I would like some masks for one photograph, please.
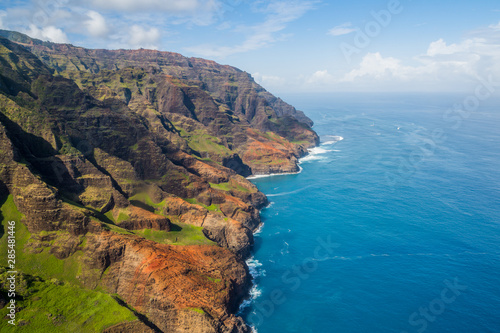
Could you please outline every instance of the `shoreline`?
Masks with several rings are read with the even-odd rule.
[[[255,298],[257,298],[262,293],[257,289],[257,285],[254,281],[263,274],[256,269],[262,265],[254,256],[253,245],[249,257],[244,262],[252,278],[251,281],[251,285],[246,296],[242,300],[235,315],[237,316],[241,316],[246,325],[249,327],[252,333],[257,333],[256,328],[250,325],[242,316],[246,309],[250,307]],[[306,154],[298,158],[297,166],[300,170],[296,172],[275,173],[258,175],[252,175],[245,178],[250,181],[256,179],[280,176],[296,175],[302,173],[303,169],[300,165],[301,163],[301,159],[315,155],[310,153],[314,149],[320,147],[321,143],[318,144],[318,145],[308,149]],[[265,223],[261,223],[252,233],[254,236],[262,232]],[[273,203],[269,201],[268,205],[259,210],[259,217],[263,209],[270,207]]]
[[[299,169],[299,171],[295,172],[276,173],[264,174],[260,174],[252,175],[245,178],[248,180],[252,180],[256,179],[272,177],[277,176],[284,176],[300,174],[301,173],[303,169],[300,165],[300,161],[297,165]],[[304,157],[308,156],[308,154],[306,155],[304,155]]]
[[[248,307],[250,307],[254,299],[260,295],[260,291],[257,288],[257,284],[253,281],[264,274],[265,276],[265,270],[263,273],[256,270],[262,265],[254,256],[252,245],[250,256],[245,260],[245,264],[252,277],[251,286],[246,297],[242,299],[241,303],[238,308],[236,315],[241,316]],[[296,175],[302,173],[303,169],[300,165],[304,160],[329,151],[331,150],[321,150],[321,146],[331,146],[345,139],[341,136],[329,135],[325,136],[334,140],[328,140],[313,147],[307,149],[307,153],[299,158],[297,164],[299,171],[295,172],[265,174],[261,175],[252,175],[245,178],[250,181],[256,179],[266,178],[270,177]],[[265,223],[262,223],[252,232],[254,236],[262,232]],[[243,318],[246,325],[250,328],[252,333],[257,333],[256,328],[252,326]],[[259,216],[262,210],[271,206],[273,202],[269,201],[269,204],[259,210]]]

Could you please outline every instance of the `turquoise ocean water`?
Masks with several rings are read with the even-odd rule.
[[[262,211],[264,225],[257,234],[253,258],[249,262],[255,277],[252,299],[241,309],[245,319],[260,333],[297,332],[379,333],[446,332],[460,333],[483,332],[500,332],[500,106],[498,100],[491,99],[453,111],[453,107],[467,100],[467,95],[348,95],[339,97],[309,96],[292,96],[286,100],[302,110],[315,121],[315,129],[321,137],[322,144],[301,161],[302,173],[268,177],[251,180],[270,198],[271,205]]]

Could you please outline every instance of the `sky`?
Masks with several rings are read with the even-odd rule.
[[[381,92],[441,92],[472,91],[481,82],[489,82],[500,91],[500,2],[496,0],[354,0],[350,1],[302,0],[260,0],[254,1],[234,0],[0,0],[0,28],[22,32],[39,39],[91,48],[124,49],[147,48],[180,53],[189,57],[201,57],[237,67],[251,74],[257,82],[273,93],[344,92],[352,91]]]

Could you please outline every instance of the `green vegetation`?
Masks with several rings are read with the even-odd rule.
[[[129,215],[122,211],[120,211],[116,223],[120,223],[120,222],[129,220],[130,219]]]
[[[222,213],[218,204],[213,204],[209,206],[206,205],[200,202],[195,198],[185,198],[184,200],[189,203],[201,206],[210,211]]]
[[[262,157],[256,160],[252,160],[253,165],[254,164],[263,165],[269,165],[269,166],[286,164],[286,163],[290,161],[286,159],[280,159],[274,158],[271,156],[262,156]]]
[[[70,142],[69,138],[65,136],[59,136],[58,139],[60,141],[61,145],[59,152],[61,154],[77,156],[81,156],[83,154],[75,148]]]
[[[195,151],[202,153],[214,154],[222,157],[224,156],[228,156],[232,154],[231,150],[223,145],[219,138],[209,135],[205,131],[195,130],[191,132],[187,132],[183,127],[182,129],[182,123],[174,123],[174,126],[179,130],[179,134],[187,141],[189,147]]]
[[[289,141],[292,143],[299,145],[308,145],[310,142],[306,140],[302,140],[300,141]]]
[[[173,180],[179,180],[182,182],[183,180],[187,181],[191,180],[190,179],[188,174],[172,168],[173,169],[168,170],[166,174],[161,178],[164,180],[168,179]]]
[[[217,184],[213,183],[209,183],[212,188],[224,191],[230,192],[233,188],[229,182],[225,182],[227,183],[221,183]]]
[[[170,82],[178,87],[182,88],[183,87],[197,87],[196,85],[190,84],[189,84],[190,82],[186,80],[180,80],[179,78],[172,76],[168,76]]]
[[[8,221],[16,221],[16,258],[15,267],[18,272],[17,291],[17,308],[21,310],[16,315],[17,326],[9,330],[5,324],[2,332],[59,332],[99,332],[106,328],[119,323],[138,320],[132,311],[122,306],[108,294],[96,291],[83,289],[79,277],[85,276],[96,280],[100,277],[98,270],[83,270],[82,260],[82,252],[78,251],[66,259],[57,259],[53,254],[49,253],[49,244],[53,247],[64,246],[72,236],[63,231],[43,231],[35,236],[51,238],[50,242],[41,242],[42,246],[32,254],[34,242],[30,240],[31,235],[20,219],[24,217],[18,210],[14,203],[13,197],[10,195],[1,201],[0,214],[3,231],[7,230]],[[0,239],[0,253],[7,253],[7,234],[3,233]],[[7,274],[5,268],[0,268],[0,284],[5,285]],[[85,236],[81,236],[79,248],[84,248],[86,241]],[[0,310],[0,317],[4,318],[8,310],[6,307]],[[1,266],[7,266],[6,256],[2,256]],[[4,294],[6,290],[0,289],[0,293]]]
[[[18,210],[14,202],[13,197],[12,195],[8,195],[1,203],[0,212],[3,217],[3,219],[2,223],[5,221],[14,221],[19,222],[23,216]]]
[[[0,110],[11,120],[19,124],[24,131],[37,135],[42,136],[50,131],[47,119],[41,110],[34,112],[30,108],[36,107],[34,101],[29,96],[25,98],[22,97],[23,93],[19,93],[19,95],[10,99],[5,96],[0,94]]]
[[[87,333],[100,332],[106,328],[122,322],[128,322],[138,320],[133,312],[127,308],[120,305],[111,295],[96,291],[82,289],[78,287],[62,283],[55,279],[48,281],[30,275],[18,274],[16,305],[20,310],[16,315],[16,326],[9,329],[7,324],[3,325],[2,332],[76,332]],[[6,280],[7,274],[6,269],[0,268],[0,280],[3,285]],[[5,306],[0,312],[0,316],[4,318],[8,310]]]
[[[198,199],[192,198],[185,198],[187,199],[183,199],[187,202],[193,204],[200,205],[204,205],[197,200]]]
[[[39,276],[45,279],[55,278],[69,282],[75,285],[81,285],[80,280],[76,277],[81,274],[89,276],[98,274],[97,270],[92,271],[90,270],[82,271],[82,265],[81,261],[82,253],[79,251],[65,259],[57,259],[53,254],[49,253],[49,247],[43,247],[35,250],[37,253],[30,253],[35,249],[32,249],[33,242],[30,239],[31,235],[27,229],[21,221],[22,216],[15,206],[12,195],[9,195],[1,207],[0,211],[3,217],[2,224],[3,229],[7,231],[7,221],[16,221],[15,236],[16,234],[16,269],[26,273]],[[50,232],[57,237],[50,243],[44,245],[64,245],[65,241],[71,237],[67,232],[62,231]],[[0,253],[7,253],[7,237],[5,233],[0,239]],[[0,265],[7,266],[6,256],[2,256]]]
[[[120,227],[113,224],[102,223],[103,228],[108,231],[111,231],[117,234],[127,235],[131,235],[135,234],[131,231]],[[95,220],[93,221],[99,221],[97,220],[93,219]]]
[[[176,223],[172,223],[172,228],[170,232],[159,230],[146,229],[134,231],[135,233],[145,238],[159,243],[177,245],[216,245],[216,243],[206,238],[202,231],[202,230],[204,228],[178,222]]]
[[[276,141],[282,143],[286,141],[281,137],[273,132],[268,131],[266,132],[259,132],[261,135],[268,139],[272,141]]]
[[[166,202],[165,200],[161,202],[157,203],[155,203],[147,193],[139,193],[129,198],[129,200],[133,205],[138,206],[147,210],[154,212],[155,214],[164,216],[163,211],[163,210],[166,206]]]
[[[207,134],[202,134],[200,135],[193,135],[187,138],[188,145],[194,150],[200,152],[214,153],[223,156],[231,155],[231,151],[227,148],[219,143],[219,140],[215,137],[211,136]]]
[[[220,208],[218,204],[213,204],[209,206],[203,205],[203,206],[210,211],[217,212],[221,213],[221,212]]]
[[[218,162],[214,162],[211,158],[207,157],[201,158],[203,157],[198,157],[196,156],[197,159],[203,162],[209,162],[216,163]]]
[[[203,309],[199,308],[189,307],[191,308],[187,308],[190,310],[201,314],[205,314],[205,311]]]
[[[248,193],[249,193],[253,192],[249,189],[242,186],[236,182],[230,181],[229,182],[216,184],[212,183],[209,184],[212,188],[220,190],[229,192],[234,191],[238,191]]]
[[[212,282],[216,283],[220,283],[222,280],[218,278],[214,278],[207,276],[207,279],[211,281]]]
[[[159,243],[177,245],[216,245],[216,243],[206,238],[202,231],[203,228],[179,222],[172,223],[171,231],[155,230],[151,229],[135,230],[134,233],[148,239]],[[163,212],[163,208],[166,207],[166,202],[155,203],[147,193],[140,193],[131,197],[130,200],[133,204],[139,202],[153,208],[156,214],[164,216]],[[214,205],[208,206],[204,205],[193,198],[194,199],[185,199],[185,201],[202,206],[211,211],[221,212],[218,205]],[[172,217],[166,216],[170,218],[172,221]]]
[[[105,216],[105,217],[114,222],[113,211],[109,211],[103,215]]]

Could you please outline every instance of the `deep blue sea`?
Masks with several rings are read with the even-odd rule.
[[[264,225],[255,236],[256,243],[251,265],[255,278],[251,304],[243,310],[246,320],[260,333],[298,332],[377,333],[450,332],[457,333],[500,332],[500,101],[491,98],[474,105],[467,94],[446,95],[342,94],[342,96],[291,96],[285,100],[303,111],[316,122],[314,128],[321,137],[322,144],[301,161],[302,172],[294,175],[282,175],[252,180],[272,203],[262,211]]]

